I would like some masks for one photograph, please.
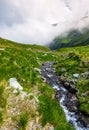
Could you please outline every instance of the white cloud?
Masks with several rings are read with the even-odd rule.
[[[83,27],[87,27],[89,24],[89,16],[88,18],[89,10],[89,0],[19,0],[11,1],[13,0],[8,0],[8,2],[5,0],[1,1],[0,2],[0,36],[3,37],[20,42],[28,43],[45,44],[46,44],[52,40],[55,36],[64,32],[67,31],[72,28],[76,29],[77,28],[81,30]]]

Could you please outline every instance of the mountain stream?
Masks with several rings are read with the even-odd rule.
[[[41,69],[43,78],[52,88],[54,88],[56,92],[56,98],[60,104],[63,109],[63,110],[65,113],[67,122],[71,123],[75,129],[76,130],[89,130],[89,125],[86,121],[83,115],[79,110],[79,104],[76,94],[74,93],[69,92],[66,88],[63,88],[65,87],[61,84],[60,79],[57,75],[56,77],[55,69],[53,68],[53,64],[56,62],[47,62],[43,64],[42,65],[42,71]]]

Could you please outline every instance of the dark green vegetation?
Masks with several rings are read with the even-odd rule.
[[[0,116],[0,124],[1,124],[3,120],[3,116],[6,106],[6,97],[7,99],[6,94],[4,91],[5,90],[4,86],[1,85],[0,88],[0,109],[1,107]],[[4,96],[4,94],[5,94],[5,95]]]
[[[37,124],[41,124],[42,129],[44,126],[47,130],[49,126],[53,126],[56,130],[73,130],[72,126],[66,122],[65,115],[62,110],[55,98],[55,91],[46,83],[41,79],[41,76],[40,71],[42,63],[46,62],[47,61],[58,61],[57,65],[55,65],[57,74],[61,76],[68,82],[70,81],[74,85],[75,85],[78,90],[77,94],[80,102],[80,110],[84,112],[85,114],[89,115],[89,109],[88,111],[89,105],[89,46],[76,47],[72,48],[63,48],[57,51],[51,51],[46,47],[34,45],[26,45],[20,44],[3,39],[0,39],[0,126],[1,130],[6,128],[11,130],[15,128],[22,130],[29,129],[31,123],[32,123],[37,126]],[[22,99],[22,95],[18,90],[17,94],[12,87],[9,84],[9,79],[15,77],[22,87],[24,92],[29,95]],[[76,78],[73,77],[73,74],[77,74],[80,75]],[[63,41],[66,43],[66,39]]]
[[[29,113],[25,112],[22,112],[20,115],[19,120],[19,124],[20,130],[25,130],[26,126],[28,122],[29,117]]]
[[[59,57],[58,65],[57,63],[56,68],[57,74],[62,76],[63,80],[67,81],[65,82],[70,82],[71,84],[71,81],[73,85],[75,85],[78,90],[78,96],[80,103],[80,110],[84,112],[85,114],[89,115],[89,108],[88,110],[89,106],[89,46],[84,46],[80,47],[68,48],[60,49],[58,52],[60,56]],[[79,75],[78,77],[74,77],[73,74],[77,74]],[[75,83],[74,81],[75,79]]]
[[[67,47],[71,47],[80,46],[89,45],[89,30],[85,30],[87,29],[83,30],[83,32],[79,32],[78,30],[72,30],[66,35],[65,33],[65,36],[57,36],[53,41],[53,42],[48,45],[50,48],[50,49],[55,50],[59,48]]]
[[[0,124],[1,124],[3,120],[3,116],[1,111],[0,113]]]
[[[4,89],[6,89],[2,86],[0,86],[0,106],[1,108],[5,108],[6,104],[6,100],[4,94]]]
[[[47,61],[54,61],[59,59],[59,53],[55,52],[51,52],[47,47],[38,46],[34,45],[27,45],[19,44],[4,39],[0,39],[0,98],[4,100],[3,101],[2,103],[0,99],[0,120],[1,124],[0,128],[3,129],[8,129],[12,130],[14,128],[21,129],[21,130],[26,128],[27,130],[32,127],[31,126],[30,124],[32,123],[37,126],[37,124],[42,124],[42,127],[53,126],[54,126],[55,130],[73,130],[72,126],[66,122],[65,116],[61,108],[55,98],[55,92],[51,87],[42,81],[41,77],[40,70],[42,63],[46,62]],[[24,92],[29,95],[24,98],[22,98],[21,91],[20,93],[17,89],[17,93],[9,84],[9,79],[15,77],[19,83],[20,83],[23,88]]]

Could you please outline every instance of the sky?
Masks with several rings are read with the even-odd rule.
[[[49,43],[58,35],[64,34],[64,33],[69,31],[71,29],[77,29],[81,30],[84,28],[89,26],[89,0],[0,0],[0,37],[2,37],[11,40],[23,43],[34,44],[39,44],[44,45]]]

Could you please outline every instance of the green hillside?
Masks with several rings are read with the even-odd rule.
[[[56,67],[56,71],[59,76],[61,76],[63,82],[66,83],[66,82],[71,84],[72,86],[76,86],[76,87],[78,91],[77,95],[80,102],[80,110],[87,115],[89,115],[89,108],[88,110],[89,106],[89,46],[84,46],[80,47],[68,48],[64,49],[66,48],[61,49],[58,51],[59,55],[59,59],[57,64]],[[73,75],[75,74],[76,76],[74,77]]]
[[[15,130],[13,129],[20,130],[29,130],[29,127],[31,130],[33,129],[40,130],[47,130],[52,129],[59,130],[73,130],[72,126],[68,123],[66,122],[65,115],[62,109],[59,105],[55,98],[55,92],[47,83],[43,82],[41,75],[41,64],[47,61],[54,61],[59,59],[59,52],[53,52],[51,51],[46,47],[34,45],[30,45],[20,44],[4,39],[0,38],[0,129],[3,130],[7,129],[8,130]],[[14,88],[13,85],[17,83],[18,81],[19,85],[16,86],[19,88]]]
[[[26,49],[33,49],[34,51],[37,50],[48,51],[50,49],[44,46],[38,45],[31,45],[19,43],[12,41],[6,39],[0,38],[0,47],[6,48],[10,48],[23,49],[23,48]]]
[[[65,115],[62,109],[59,104],[55,98],[55,92],[47,83],[43,81],[43,77],[41,75],[41,66],[44,62],[49,61],[58,61],[58,63],[54,66],[56,69],[57,76],[58,74],[61,79],[61,81],[68,84],[69,83],[74,86],[75,86],[78,91],[77,94],[80,104],[80,110],[87,116],[85,117],[89,116],[89,61],[89,46],[85,46],[70,48],[63,48],[56,51],[52,51],[48,48],[43,46],[31,45],[21,44],[17,43],[4,39],[0,38],[0,129],[3,130],[8,129],[6,130],[11,130],[15,129],[20,130],[30,130],[28,129],[47,130],[51,129],[60,130],[73,130],[73,127],[68,123],[66,121]],[[17,81],[20,84],[20,88],[14,88],[11,84],[14,79],[14,85]]]
[[[79,30],[71,30],[66,36],[60,35],[62,36],[57,36],[48,46],[51,48],[49,49],[55,50],[59,48],[67,47],[71,47],[80,46],[89,45],[89,30],[86,30],[86,29],[82,32],[77,31]]]

